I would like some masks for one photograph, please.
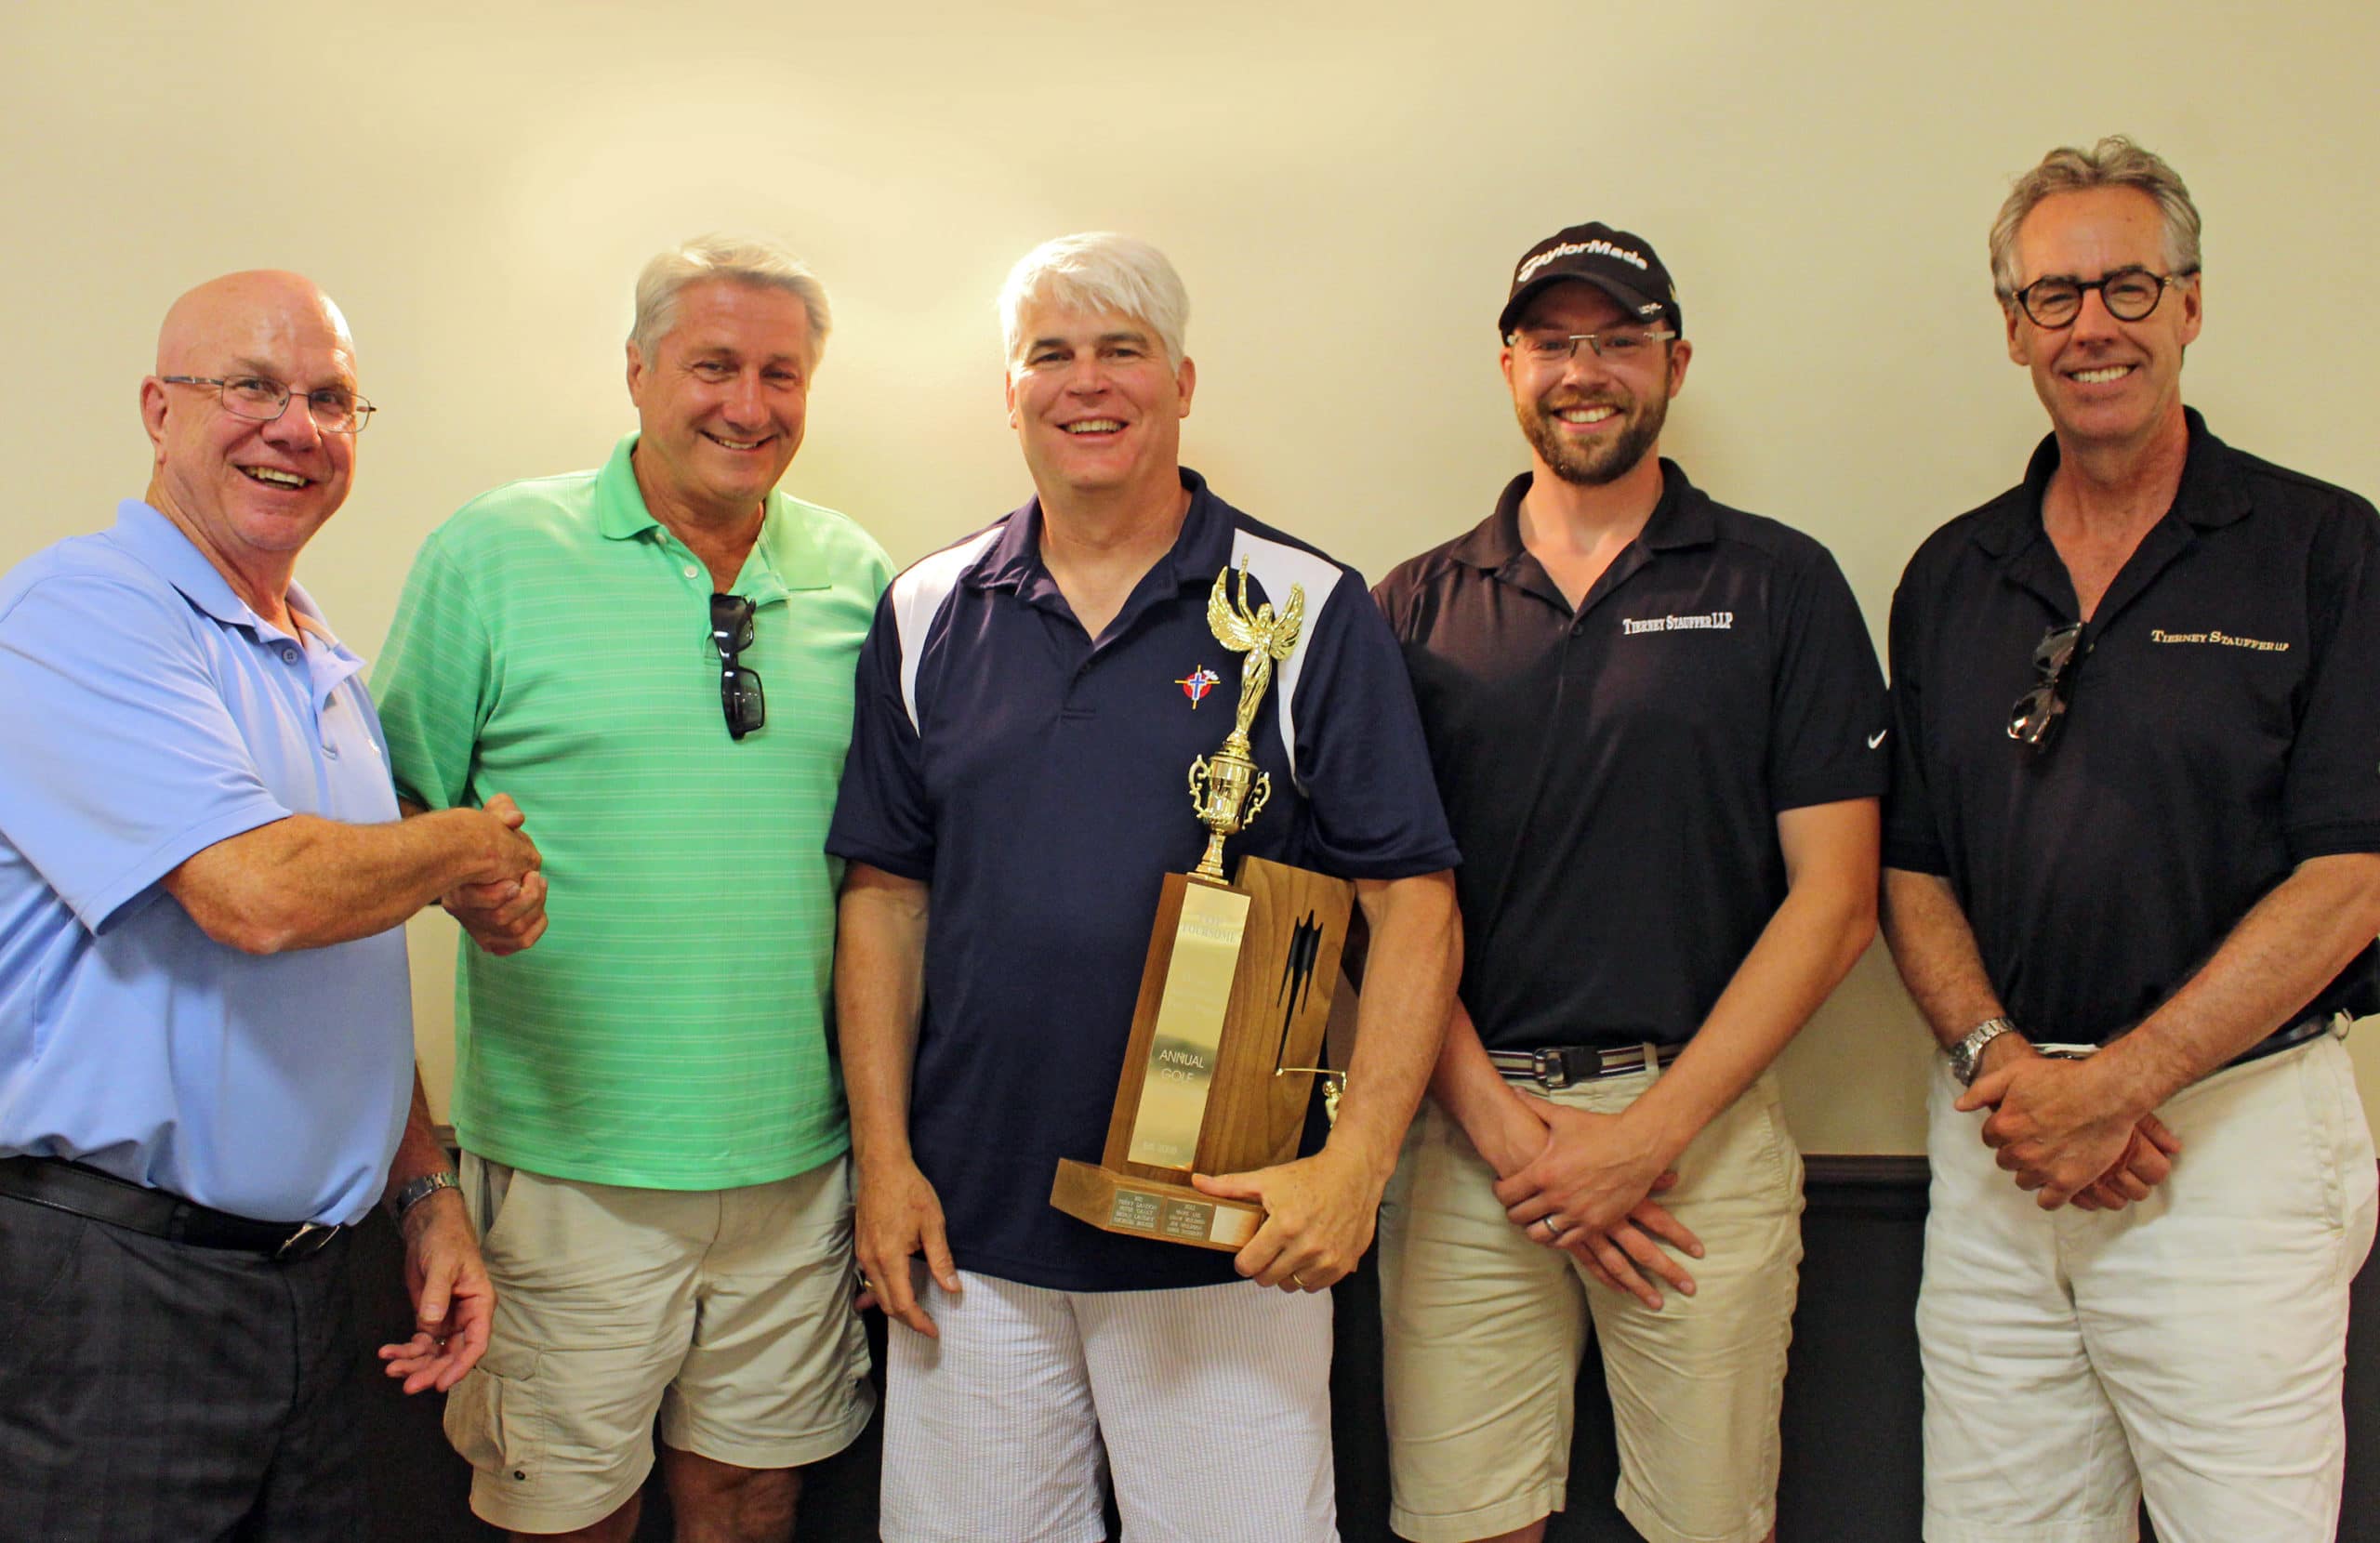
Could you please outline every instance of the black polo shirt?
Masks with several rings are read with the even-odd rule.
[[[2105,1043],[2155,1009],[2180,986],[2260,898],[2308,857],[2380,850],[2380,518],[2364,499],[2228,448],[2189,411],[2188,460],[2175,502],[2124,564],[2084,632],[2069,709],[2045,754],[2030,755],[2005,734],[2012,706],[2036,680],[2031,655],[2044,632],[2079,615],[2070,578],[2042,525],[2042,497],[2059,459],[2054,436],[2036,451],[2023,484],[1937,531],[1911,559],[1895,598],[1890,634],[1897,747],[1884,851],[1888,866],[1945,876],[1967,915],[1992,985],[2017,1024],[2036,1038]],[[2316,997],[2315,1009],[2369,1013],[2380,1003],[2369,948]]]
[[[1411,696],[1394,644],[1354,571],[1239,512],[1184,469],[1191,502],[1172,552],[1149,570],[1095,645],[1076,619],[1038,555],[1038,501],[906,570],[886,591],[859,660],[853,741],[826,850],[931,885],[923,1015],[912,1077],[910,1138],[919,1166],[936,1189],[960,1267],[1037,1286],[1081,1291],[1193,1286],[1236,1280],[1229,1255],[1100,1231],[1048,1204],[1059,1157],[1097,1162],[1104,1144],[1163,876],[1195,867],[1206,843],[1185,782],[1194,758],[1215,753],[1233,726],[1241,661],[1212,636],[1206,603],[1220,571],[1247,559],[1251,606],[1304,589],[1304,619],[1296,652],[1279,666],[1250,730],[1254,757],[1272,780],[1269,802],[1226,850],[1353,878],[1394,879],[1444,870],[1458,862],[1430,777]]]
[[[1488,519],[1467,534],[1398,566],[1374,590],[1411,674],[1435,773],[1465,863],[1457,876],[1467,940],[1462,998],[1489,1048],[1686,1041],[1698,1028],[1782,899],[1787,884],[1774,820],[1786,809],[1882,795],[1886,778],[1884,695],[1872,646],[1851,590],[1824,547],[1782,524],[1714,503],[1663,459],[1663,494],[1645,529],[1601,576],[1575,613],[1519,536],[1518,509],[1531,477],[1516,477]]]

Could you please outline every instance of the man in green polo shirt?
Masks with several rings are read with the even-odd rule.
[[[416,562],[375,679],[401,798],[422,810],[476,805],[485,788],[509,790],[539,831],[543,875],[447,899],[483,949],[462,950],[454,1120],[499,1304],[489,1352],[448,1400],[448,1436],[474,1466],[473,1510],[517,1535],[624,1540],[634,1533],[656,1409],[681,1537],[789,1538],[800,1468],[841,1449],[872,1412],[851,1259],[847,1115],[826,1036],[840,865],[823,851],[851,725],[854,658],[892,569],[879,545],[846,518],[775,489],[802,438],[806,394],[829,329],[826,295],[807,269],[774,244],[707,237],[655,257],[640,277],[627,380],[641,423],[600,470],[515,482],[474,500],[430,536]]]

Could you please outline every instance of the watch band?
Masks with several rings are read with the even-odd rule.
[[[400,1222],[418,1204],[441,1189],[459,1189],[459,1176],[451,1168],[418,1176],[405,1182],[395,1194],[392,1203],[392,1216]]]
[[[1963,1087],[1971,1086],[1977,1072],[1982,1052],[1998,1036],[2016,1030],[2012,1021],[2003,1015],[1988,1019],[1973,1027],[1947,1051],[1952,1075]]]

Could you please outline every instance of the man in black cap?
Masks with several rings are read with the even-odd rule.
[[[2019,485],[1942,527],[1912,557],[1895,599],[1890,628],[1897,751],[1886,841],[1885,931],[1904,979],[1945,1049],[1929,1097],[1931,1193],[1918,1325],[1924,1377],[1925,1537],[1937,1543],[2016,1538],[2130,1543],[2143,1498],[2164,1543],[2307,1543],[2334,1536],[2347,1455],[2342,1397],[2350,1286],[2380,1219],[2373,1141],[2343,1044],[2344,1021],[2380,1009],[2380,518],[2364,499],[2228,447],[2181,399],[2181,365],[2203,322],[2198,210],[2170,165],[2125,138],[2053,151],[2015,184],[1989,236],[2010,359],[2027,367],[2052,425]]]
[[[1462,864],[1465,973],[1430,1091],[1385,1199],[1381,1230],[1395,1527],[1418,1543],[1536,1537],[1565,1499],[1576,1372],[1592,1319],[1613,1403],[1621,1455],[1620,1510],[1656,1543],[1761,1538],[1773,1531],[1781,1384],[1798,1272],[1801,1167],[1766,1068],[1871,938],[1885,717],[1874,652],[1847,584],[1821,546],[1780,524],[1714,503],[1656,451],[1669,403],[1691,359],[1673,284],[1646,242],[1588,224],[1558,232],[1524,255],[1501,319],[1501,363],[1533,460],[1475,529],[1394,571],[1375,592],[1404,648]]]

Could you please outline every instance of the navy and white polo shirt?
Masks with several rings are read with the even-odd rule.
[[[1461,997],[1489,1048],[1685,1042],[1700,1024],[1786,894],[1776,817],[1783,810],[1882,795],[1888,772],[1883,680],[1856,599],[1822,545],[1778,522],[1715,503],[1663,459],[1663,492],[1645,528],[1574,609],[1520,537],[1518,512],[1532,478],[1519,475],[1477,528],[1393,570],[1375,591],[1410,670],[1446,807],[1466,860],[1457,877],[1467,941]]]
[[[2188,459],[2175,503],[2126,561],[2083,631],[2067,711],[2045,752],[2032,755],[2005,734],[2012,705],[2035,683],[2033,653],[2044,632],[2079,617],[2072,583],[2041,521],[2042,498],[2059,460],[2054,435],[2038,448],[2022,484],[1942,527],[1912,557],[1894,600],[1890,634],[1897,751],[1885,826],[1886,865],[1946,877],[1967,916],[1991,984],[2017,1025],[2039,1039],[2103,1043],[2140,1022],[2185,983],[2255,903],[2309,857],[2380,850],[2380,517],[2364,499],[2225,446],[2190,410]],[[2374,952],[2368,947],[2314,998],[2312,1011],[2380,1010]]]
[[[1305,617],[1297,651],[1278,666],[1251,732],[1256,760],[1272,777],[1271,801],[1225,851],[1226,867],[1251,854],[1349,878],[1390,879],[1436,872],[1456,864],[1402,662],[1357,574],[1227,506],[1185,468],[1190,505],[1173,549],[1144,577],[1096,644],[1084,632],[1040,560],[1038,500],[905,572],[884,595],[858,666],[854,733],[827,849],[835,855],[931,884],[924,1006],[912,1086],[910,1141],[944,1207],[954,1254],[961,1268],[1058,1289],[1135,1289],[1234,1281],[1229,1255],[1094,1230],[1048,1205],[1058,1158],[1097,1161],[1104,1142],[1163,876],[1195,867],[1206,841],[1186,785],[1191,760],[1216,751],[1232,727],[1241,665],[1210,632],[1205,607],[1219,572],[1248,560],[1250,607],[1268,600],[1278,613],[1302,585]]]

